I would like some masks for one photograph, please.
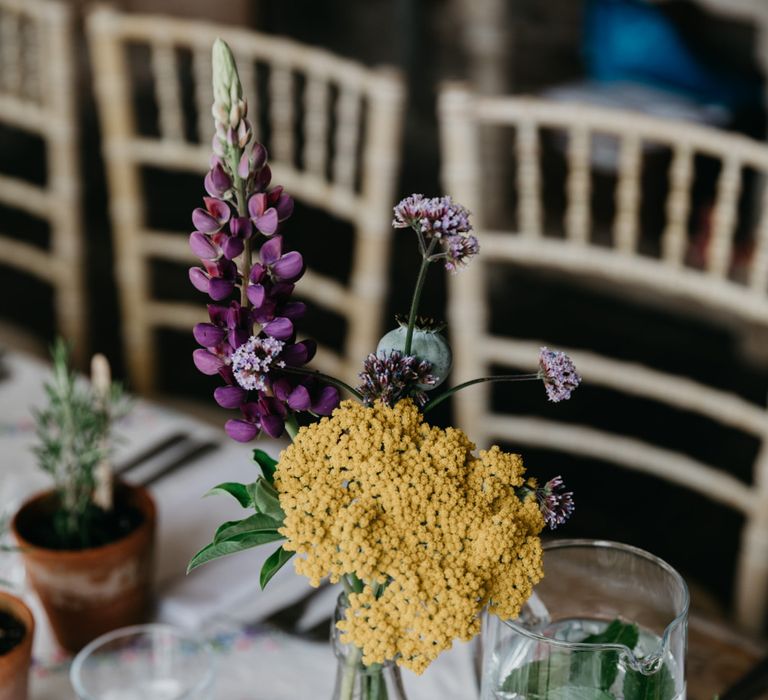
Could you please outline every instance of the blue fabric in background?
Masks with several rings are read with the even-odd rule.
[[[583,49],[590,78],[600,82],[626,81],[646,84],[684,94],[701,102],[720,105],[733,109],[760,105],[762,98],[762,87],[758,80],[748,80],[720,69],[691,50],[678,30],[659,9],[640,0],[589,0],[586,6]]]

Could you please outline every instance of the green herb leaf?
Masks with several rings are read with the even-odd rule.
[[[620,644],[626,646],[631,650],[636,646],[639,640],[639,631],[636,624],[623,623],[620,619],[614,619],[601,633],[590,635],[583,639],[581,643],[598,644]]]
[[[611,650],[601,651],[574,650],[567,654],[555,652],[546,659],[532,662],[512,671],[505,680],[502,687],[502,691],[519,693],[536,700],[550,700],[553,691],[568,690],[583,691],[590,690],[598,695],[584,697],[599,698],[602,691],[608,691],[615,681],[618,674],[619,653]],[[588,644],[622,644],[633,650],[639,640],[639,633],[636,625],[614,620],[600,633],[588,636],[581,641]]]
[[[573,686],[566,686],[554,689],[541,698],[541,700],[616,700],[613,695],[602,690],[587,687]]]
[[[580,658],[578,654],[573,657],[574,666],[571,678],[578,679],[585,678],[584,673],[591,684],[596,670],[600,671],[597,686],[605,690],[609,689],[615,681],[618,674],[619,652],[606,651],[602,653],[590,652]],[[582,640],[583,643],[596,644],[621,644],[633,651],[639,640],[639,631],[636,624],[627,624],[616,618],[602,632],[588,636]]]
[[[655,673],[648,676],[632,669],[627,669],[623,686],[624,700],[673,700],[676,694],[674,679],[665,664]]]
[[[608,690],[614,682],[618,672],[618,654],[611,651],[581,651],[575,650],[570,653],[570,678],[569,683],[576,686],[580,686],[604,690]]]
[[[261,545],[267,543],[284,539],[282,535],[275,531],[264,530],[244,533],[224,541],[211,543],[199,551],[192,559],[187,568],[187,573],[200,566],[215,559]]]
[[[204,497],[222,494],[228,494],[234,497],[244,509],[252,505],[252,500],[249,491],[248,485],[232,482],[225,482],[214,487],[204,494]]]
[[[276,520],[282,525],[285,515],[279,503],[278,493],[272,485],[264,478],[260,478],[252,484],[248,485],[249,496],[257,513],[262,513]]]
[[[272,485],[274,482],[274,474],[276,470],[277,463],[278,462],[262,450],[256,448],[253,452],[253,459],[259,466],[265,479]]]
[[[267,584],[271,579],[282,567],[286,563],[291,559],[295,552],[285,551],[281,545],[277,550],[271,554],[263,564],[260,574],[260,585],[263,590]]]
[[[213,543],[217,543],[225,541],[244,534],[268,531],[275,531],[282,526],[282,523],[264,514],[258,513],[244,519],[236,521],[229,521],[222,524],[215,533]]]
[[[545,659],[531,662],[512,671],[503,682],[501,690],[508,693],[518,693],[527,697],[538,698],[544,698],[549,690],[565,686],[570,682],[571,666],[570,657],[566,654],[554,653]]]

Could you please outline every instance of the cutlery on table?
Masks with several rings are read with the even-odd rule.
[[[178,431],[167,436],[143,450],[133,457],[117,466],[114,471],[133,483],[148,486],[167,476],[185,466],[190,462],[218,446],[216,442],[209,439],[196,438],[185,432]]]

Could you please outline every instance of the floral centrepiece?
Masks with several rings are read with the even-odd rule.
[[[411,229],[422,261],[409,311],[362,362],[359,388],[306,367],[316,351],[313,341],[298,339],[296,325],[307,309],[292,296],[306,268],[300,252],[289,250],[284,227],[294,203],[281,187],[272,187],[266,148],[254,142],[234,58],[224,42],[214,44],[214,153],[205,183],[204,207],[195,210],[190,245],[203,264],[189,271],[192,285],[210,297],[209,322],[196,325],[193,336],[201,346],[192,357],[199,370],[224,381],[213,393],[218,404],[241,414],[225,423],[227,434],[244,443],[264,433],[276,438],[286,431],[293,442],[276,461],[258,448],[253,453],[262,473],[252,484],[223,483],[211,492],[229,494],[252,513],[241,520],[224,523],[191,562],[190,569],[228,554],[268,543],[281,543],[264,563],[260,578],[262,587],[296,554],[295,569],[317,587],[325,577],[345,587],[345,613],[336,626],[355,653],[347,661],[339,697],[349,700],[363,663],[368,684],[360,698],[379,700],[381,664],[392,661],[420,673],[456,639],[470,640],[478,631],[481,610],[487,608],[506,618],[514,618],[542,576],[540,531],[562,525],[573,511],[573,498],[558,476],[541,486],[525,475],[521,457],[495,447],[477,452],[471,438],[458,429],[430,426],[426,414],[457,391],[487,381],[542,381],[550,401],[566,400],[581,381],[568,356],[542,347],[538,372],[477,378],[433,394],[448,378],[452,354],[440,326],[417,315],[429,266],[437,262],[456,275],[480,252],[468,211],[449,197],[411,196],[394,207],[394,228]]]

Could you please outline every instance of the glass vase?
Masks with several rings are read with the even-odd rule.
[[[668,564],[640,549],[611,542],[583,540],[552,541],[544,546],[544,577],[516,620],[503,621],[487,613],[483,624],[482,700],[521,700],[525,698],[546,698],[550,700],[684,700],[686,695],[685,664],[689,594],[683,578]]]
[[[367,666],[362,663],[362,651],[355,646],[342,643],[340,639],[341,633],[335,624],[344,617],[347,605],[346,594],[342,593],[338,599],[331,631],[331,642],[338,661],[336,679],[332,700],[407,700],[402,683],[399,667],[392,662]]]

